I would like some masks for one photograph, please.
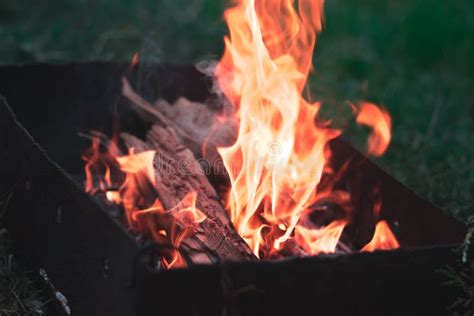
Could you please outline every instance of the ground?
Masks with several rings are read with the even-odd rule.
[[[326,113],[338,114],[337,124],[348,126],[348,137],[362,147],[362,137],[368,132],[351,124],[345,101],[369,100],[385,106],[393,117],[393,141],[389,151],[378,162],[390,173],[424,197],[463,220],[474,213],[474,93],[474,2],[470,0],[445,1],[433,0],[362,0],[356,1],[328,0],[326,6],[326,20],[324,30],[318,39],[315,57],[315,69],[309,85],[313,99],[323,99]],[[59,62],[101,60],[130,60],[135,51],[139,52],[142,60],[177,63],[193,63],[198,61],[218,58],[222,52],[222,38],[226,28],[221,17],[225,2],[221,0],[150,0],[142,1],[122,0],[49,0],[33,5],[14,0],[3,0],[0,6],[0,63]]]
[[[17,315],[41,315],[43,307],[49,298],[45,298],[42,294],[36,283],[32,281],[32,279],[27,270],[17,264],[13,255],[9,251],[10,247],[6,231],[0,229],[0,315],[4,316]]]

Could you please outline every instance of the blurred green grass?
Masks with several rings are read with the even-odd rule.
[[[309,86],[313,98],[326,100],[326,111],[339,115],[337,121],[344,125],[350,120],[345,109],[344,100],[369,100],[386,106],[393,116],[394,138],[390,149],[379,163],[397,178],[436,204],[462,218],[474,213],[474,151],[473,146],[474,122],[474,2],[470,0],[445,1],[433,0],[365,0],[353,1],[331,0],[326,3],[326,26],[318,40],[315,58],[315,70]],[[0,63],[60,62],[102,60],[130,60],[135,51],[139,51],[142,59],[158,62],[191,63],[201,60],[219,57],[223,50],[222,38],[226,31],[221,15],[227,2],[222,0],[165,0],[161,1],[103,0],[46,0],[34,5],[25,1],[3,0],[0,6]],[[349,124],[350,137],[358,146],[363,146],[361,139],[366,131]]]

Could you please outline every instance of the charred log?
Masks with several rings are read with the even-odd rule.
[[[146,150],[156,150],[156,155],[154,159],[155,185],[158,197],[165,209],[172,209],[191,192],[197,192],[196,207],[205,214],[206,220],[197,226],[193,235],[184,240],[180,248],[180,252],[193,263],[211,263],[221,261],[243,261],[256,259],[248,246],[234,228],[215,190],[208,180],[203,170],[191,151],[180,143],[176,134],[171,127],[162,127],[155,125],[150,131],[147,136],[146,142],[127,134],[121,135],[128,148],[132,147],[138,152]]]
[[[173,105],[164,100],[158,100],[153,105],[134,92],[127,80],[123,78],[122,85],[122,94],[133,104],[132,108],[139,117],[145,122],[173,128],[179,141],[185,146],[190,149],[196,158],[205,158],[210,168],[214,174],[221,175],[225,175],[225,168],[218,163],[219,157],[217,150],[218,147],[226,147],[232,145],[235,141],[238,129],[238,122],[228,113],[211,110],[209,106],[198,102],[192,102],[183,97],[176,100]]]

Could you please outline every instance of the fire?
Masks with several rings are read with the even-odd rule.
[[[258,257],[268,257],[284,248],[286,241],[293,240],[308,253],[334,252],[342,232],[348,221],[344,219],[336,220],[324,227],[309,227],[302,224],[304,216],[309,212],[308,208],[324,195],[330,198],[335,192],[318,192],[316,188],[327,170],[331,154],[327,145],[329,141],[340,135],[340,131],[330,128],[328,124],[316,123],[321,103],[310,103],[301,96],[311,68],[312,57],[317,34],[322,28],[323,0],[299,0],[296,8],[291,0],[240,0],[224,13],[230,34],[225,40],[225,52],[216,70],[216,76],[223,91],[235,108],[240,124],[237,140],[233,146],[218,149],[230,177],[231,187],[228,198],[228,207],[231,218],[240,234]],[[374,131],[369,140],[369,154],[380,155],[384,152],[390,140],[390,116],[371,103],[363,103],[359,111],[357,122],[373,127]]]
[[[239,126],[237,139],[232,146],[217,148],[229,176],[231,186],[226,201],[231,220],[240,235],[258,258],[273,258],[285,255],[313,255],[335,252],[337,248],[348,248],[340,240],[345,228],[351,224],[352,212],[350,193],[334,186],[345,170],[347,164],[337,170],[332,169],[329,142],[340,135],[341,131],[331,127],[329,122],[322,122],[318,115],[323,103],[309,101],[303,98],[302,93],[312,67],[313,50],[323,23],[323,0],[299,0],[295,7],[293,0],[237,0],[235,5],[224,13],[231,34],[225,38],[225,53],[214,71],[220,87],[235,109],[234,117],[216,118],[220,127],[237,120]],[[120,153],[116,138],[102,150],[100,138],[96,133],[90,151],[85,155],[86,191],[92,194],[103,192],[108,202],[122,205],[127,223],[133,232],[145,234],[160,246],[163,266],[169,268],[186,266],[186,260],[179,251],[181,244],[206,217],[196,206],[197,192],[191,192],[173,208],[165,209],[158,198],[153,161],[157,153],[152,150],[136,153],[132,147],[126,155]],[[388,113],[372,103],[362,102],[355,110],[357,123],[371,127],[372,131],[368,140],[368,153],[379,157],[386,151],[391,139],[391,119]],[[391,249],[400,247],[386,221],[380,219],[381,201],[374,203],[374,216],[378,221],[373,238],[362,250]],[[336,204],[345,212],[316,224],[312,219],[315,212],[325,212],[324,202]],[[134,54],[132,66],[138,63],[138,54]],[[118,180],[112,178],[117,172],[121,175]]]
[[[226,11],[225,18],[230,30],[230,37],[225,37],[226,51],[216,71],[216,75],[225,93],[238,111],[237,115],[240,120],[238,140],[232,147],[218,149],[230,177],[232,187],[228,202],[231,218],[241,235],[255,252],[260,247],[255,241],[262,243],[271,242],[263,247],[269,249],[264,256],[280,249],[282,244],[290,238],[303,212],[312,202],[314,188],[320,181],[329,153],[326,149],[327,142],[339,135],[339,131],[317,126],[315,120],[321,103],[311,104],[302,98],[301,93],[311,66],[312,50],[322,23],[322,1],[300,1],[300,12],[295,9],[291,1],[264,1],[242,0],[233,8]],[[261,233],[263,225],[269,225],[274,233],[272,238],[254,237]],[[285,230],[277,229],[283,223]]]
[[[133,55],[132,60],[130,66],[133,67],[137,65],[139,61],[139,56],[138,52],[135,52]]]
[[[155,155],[155,151],[147,151],[135,154],[133,148],[130,151],[129,155],[118,157],[116,159],[120,167],[120,169],[125,175],[125,179],[119,190],[121,196],[121,200],[124,208],[127,220],[130,226],[137,231],[142,231],[141,223],[133,220],[134,213],[142,209],[148,209],[149,205],[156,200],[156,195],[153,191],[153,185],[155,182],[153,170],[153,160]]]
[[[179,248],[183,240],[193,233],[195,226],[204,221],[206,217],[196,206],[197,192],[192,191],[185,196],[182,201],[170,210],[165,210],[157,197],[154,189],[155,181],[153,162],[156,152],[151,150],[137,153],[130,147],[128,155],[121,155],[114,143],[104,150],[100,150],[100,138],[93,137],[91,149],[83,158],[86,163],[85,167],[86,179],[86,191],[91,193],[100,191],[105,193],[107,200],[123,207],[128,225],[133,232],[145,234],[163,248],[161,252],[163,266],[168,269],[186,266],[186,261],[179,252]],[[112,189],[111,173],[113,169],[116,174],[118,170],[125,176],[118,190]]]
[[[295,237],[299,245],[302,245],[303,249],[309,254],[314,255],[321,253],[330,253],[335,252],[336,247],[338,243],[343,230],[347,224],[347,221],[342,220],[340,221],[333,221],[327,226],[321,229],[317,228],[306,228],[302,225],[298,225],[295,230]]]
[[[106,197],[109,202],[117,204],[120,204],[122,201],[120,194],[118,191],[114,191],[110,190],[106,192]]]
[[[195,226],[203,221],[207,218],[200,210],[196,208],[196,203],[197,193],[194,190],[184,197],[180,203],[170,210],[166,211],[158,199],[149,209],[135,210],[131,215],[131,219],[141,226],[140,232],[147,231],[154,241],[161,245],[169,246],[169,249],[163,249],[162,254],[165,253],[162,260],[164,267],[168,269],[173,268],[183,267],[187,266],[185,258],[180,253],[179,248],[183,240],[193,233]]]
[[[115,162],[115,157],[118,149],[113,141],[109,143],[105,150],[101,151],[100,144],[101,146],[100,133],[98,132],[93,132],[91,148],[81,157],[85,162],[86,184],[85,188],[86,192],[93,193],[98,190],[105,191],[112,186],[111,169]],[[99,176],[103,173],[103,177]]]
[[[358,114],[356,118],[357,123],[371,127],[373,131],[369,137],[368,142],[368,147],[367,149],[368,153],[374,156],[381,156],[388,148],[391,138],[391,119],[389,114],[385,111],[381,109],[374,104],[366,102],[363,102],[360,107]]]
[[[379,221],[376,226],[374,235],[372,239],[368,244],[363,247],[361,251],[365,251],[372,252],[376,250],[389,250],[399,248],[400,246],[397,240],[393,234],[391,230],[386,221]]]

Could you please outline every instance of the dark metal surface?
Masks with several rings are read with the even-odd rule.
[[[120,77],[126,74],[141,94],[151,100],[160,96],[172,101],[182,95],[199,102],[209,98],[210,81],[192,67],[178,66],[147,65],[132,69],[126,64],[93,63],[89,64],[13,66],[0,67],[0,94],[5,96],[22,124],[48,154],[43,151],[15,119],[2,100],[0,109],[0,194],[12,189],[14,193],[7,210],[5,219],[18,251],[39,267],[45,268],[56,287],[68,297],[74,315],[133,315],[136,307],[141,315],[161,314],[165,315],[182,314],[205,315],[221,314],[224,309],[229,313],[250,315],[267,314],[287,315],[302,314],[390,314],[390,310],[406,315],[427,311],[431,314],[442,314],[455,293],[440,284],[442,279],[437,270],[454,262],[456,258],[449,244],[460,243],[466,228],[401,184],[342,140],[333,141],[336,165],[351,161],[344,181],[351,191],[353,203],[358,212],[354,219],[357,224],[350,234],[362,244],[370,239],[374,224],[364,215],[371,213],[376,193],[383,200],[382,217],[388,220],[397,231],[402,246],[422,248],[379,253],[318,257],[277,262],[237,263],[219,266],[199,266],[184,270],[159,272],[151,270],[140,260],[137,268],[134,262],[139,249],[132,238],[116,223],[55,162],[71,174],[81,174],[83,166],[80,156],[89,142],[77,136],[77,132],[98,129],[111,133],[114,113],[120,113],[120,124],[139,133],[143,126],[136,124],[127,104],[120,96]]]
[[[17,122],[4,100],[0,98],[0,194],[12,192],[3,216],[3,220],[14,242],[15,252],[31,266],[44,269],[55,286],[68,300],[74,315],[132,315],[134,298],[131,286],[133,281],[133,265],[138,249],[132,238],[115,222],[62,170],[48,158],[46,154]]]
[[[235,263],[216,266],[198,266],[185,270],[154,272],[148,269],[143,265],[137,278],[138,304],[139,315],[311,315],[448,315],[447,306],[451,304],[459,292],[441,284],[447,280],[438,271],[456,260],[456,255],[449,246],[414,250],[401,250],[384,252],[343,255],[325,255],[309,258],[298,258],[277,262]]]
[[[210,84],[198,71],[186,66],[178,66],[148,65],[138,69],[130,69],[128,65],[111,63],[85,63],[87,64],[7,66],[0,67],[0,94],[6,98],[19,120],[50,155],[57,162],[71,174],[83,174],[83,166],[81,156],[85,147],[89,145],[89,140],[78,137],[78,132],[87,132],[91,130],[101,130],[111,134],[115,113],[119,113],[121,123],[130,127],[134,124],[129,105],[120,97],[121,77],[127,75],[143,96],[153,100],[159,95],[171,101],[184,94],[195,101],[203,101],[209,96],[208,89]]]
[[[351,232],[353,240],[358,240],[361,246],[369,242],[373,234],[374,224],[372,217],[374,202],[378,199],[382,201],[381,218],[391,223],[391,227],[396,231],[396,235],[402,247],[421,247],[456,244],[462,241],[466,232],[465,226],[428,201],[424,199],[392,177],[377,165],[343,140],[337,139],[331,143],[331,147],[336,166],[348,163],[342,181],[345,182],[351,194],[351,203],[354,207],[354,224]]]

